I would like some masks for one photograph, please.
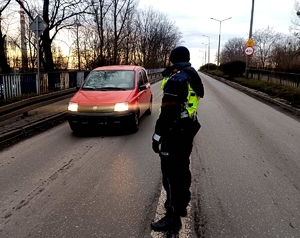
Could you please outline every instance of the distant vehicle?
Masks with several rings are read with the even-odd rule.
[[[146,71],[143,67],[139,66],[119,65],[113,66],[105,66],[96,68],[90,72],[77,92],[69,101],[67,117],[70,127],[74,133],[78,133],[83,132],[89,129],[95,130],[100,128],[109,127],[124,127],[134,133],[139,130],[139,121],[142,115],[150,115],[152,111],[152,94]]]

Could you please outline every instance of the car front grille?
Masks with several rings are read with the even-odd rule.
[[[114,105],[108,105],[106,106],[79,106],[78,108],[78,112],[113,112],[114,110]]]

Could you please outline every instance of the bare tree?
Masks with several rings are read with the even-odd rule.
[[[37,60],[36,43],[36,38],[34,34],[30,29],[29,27],[30,23],[27,18],[24,19],[24,34],[23,34],[17,29],[13,31],[17,34],[12,34],[8,35],[7,44],[12,45],[16,48],[16,54],[18,52],[17,51],[21,51],[22,55],[21,60],[22,58],[22,64],[17,67],[20,67],[20,72],[24,72],[33,71],[36,69],[37,65],[36,58]]]
[[[119,47],[120,45],[127,36],[128,38],[128,32],[124,31],[124,29],[126,26],[127,20],[128,22],[131,17],[131,16],[134,12],[134,10],[136,5],[135,0],[112,0],[112,5],[111,9],[112,15],[112,19],[113,41],[113,64],[117,64],[119,60],[120,55],[119,54]]]
[[[64,62],[64,57],[62,57],[62,48],[59,47],[56,37],[60,31],[63,35],[65,30],[72,33],[71,40],[74,43],[67,42],[70,52],[67,62],[79,69],[91,69],[97,66],[115,64],[137,64],[149,68],[164,67],[169,63],[168,56],[173,47],[179,44],[182,36],[174,22],[171,22],[166,15],[150,8],[145,11],[137,10],[137,0],[38,0],[34,4],[31,0],[16,0],[15,2],[22,6],[28,17],[26,38],[30,69],[36,69],[37,61],[36,42],[38,39],[40,52],[42,69],[47,72],[63,68],[68,64]],[[45,30],[42,36],[37,39],[29,28],[31,23],[40,12],[43,19],[48,26]],[[9,40],[20,49],[21,49],[20,34],[16,37]],[[18,63],[17,57],[14,64]],[[76,19],[81,20],[76,22]]]
[[[168,56],[171,50],[179,43],[182,36],[178,29],[173,22],[170,22],[165,14],[155,11],[152,7],[148,7],[146,10],[142,10],[139,14],[137,19],[135,23],[137,30],[137,49],[140,54],[140,60],[144,66],[148,68],[157,67],[165,67],[169,63]]]
[[[292,12],[291,20],[292,26],[291,24],[290,29],[291,33],[299,37],[300,37],[299,30],[300,32],[300,5],[299,1],[295,1],[294,8]]]
[[[300,64],[299,60],[300,56],[299,46],[300,40],[294,36],[284,36],[281,41],[277,43],[272,53],[274,65],[272,66],[277,69],[281,71],[296,71],[300,69]]]
[[[55,67],[55,69],[60,70],[67,70],[68,68],[69,56],[65,57],[62,52],[62,50],[60,46],[56,46],[55,43],[52,47],[52,51],[53,59]]]
[[[96,23],[96,27],[99,41],[98,47],[97,47],[99,51],[99,57],[98,61],[99,65],[101,65],[105,64],[104,48],[105,42],[105,28],[108,17],[109,11],[112,5],[112,1],[108,2],[107,0],[92,0],[92,11],[94,15],[94,22]]]
[[[42,57],[41,62],[43,65],[45,71],[52,71],[55,69],[52,54],[51,47],[53,40],[59,32],[63,29],[71,27],[74,23],[74,17],[82,14],[87,10],[88,6],[83,1],[79,0],[54,0],[50,2],[50,0],[41,0],[43,7],[42,11],[37,9],[37,5],[33,6],[29,6],[28,1],[18,0],[14,0],[22,6],[24,10],[32,21],[36,18],[33,15],[28,9],[34,9],[37,14],[41,13],[43,19],[48,26],[44,31],[40,39]]]
[[[1,2],[0,9],[0,68],[2,69],[2,73],[10,73],[11,71],[9,64],[8,65],[7,61],[5,46],[5,41],[6,35],[3,35],[2,30],[1,19],[2,21],[2,13],[6,8],[9,4],[11,0],[7,0],[6,2],[2,3]]]
[[[246,61],[246,58],[243,51],[244,51],[245,44],[246,40],[244,38],[240,37],[233,37],[235,38],[231,38],[225,43],[224,47],[221,52],[220,57],[220,62],[223,64],[227,62],[234,61]]]
[[[80,39],[80,45],[79,43],[80,49],[81,69],[87,70],[91,70],[96,67],[100,66],[99,60],[102,59],[99,54],[99,40],[97,32],[90,24],[90,27],[84,27],[86,26],[81,27],[81,33],[82,37]],[[77,50],[76,50],[72,52],[72,56],[76,55],[77,54]]]
[[[259,30],[256,30],[253,35],[253,38],[255,43],[255,47],[254,62],[256,59],[257,65],[257,66],[262,68],[269,67],[272,65],[272,51],[274,48],[277,42],[282,38],[282,34],[278,33],[273,30],[273,28],[268,26],[267,28]]]
[[[137,11],[134,9],[128,17],[128,19],[125,24],[126,24],[124,28],[123,33],[125,37],[121,43],[120,45],[121,57],[121,64],[126,64],[126,65],[136,62],[134,56],[135,41],[135,37],[134,36],[136,32],[136,30],[134,27],[134,18],[135,20],[137,15]]]
[[[181,39],[182,39],[182,34],[179,30],[179,28],[174,24],[176,23],[169,21],[166,17],[165,19],[162,23],[160,30],[163,35],[162,38],[162,42],[160,48],[160,53],[162,62],[160,63],[160,67],[166,67],[169,62],[169,55],[172,49],[179,45],[183,43]]]

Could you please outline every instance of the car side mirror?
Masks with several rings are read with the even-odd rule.
[[[146,85],[144,84],[145,85],[140,85],[139,87],[139,91],[142,91],[146,89]]]

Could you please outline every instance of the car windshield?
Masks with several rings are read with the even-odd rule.
[[[82,87],[83,90],[101,90],[105,91],[124,90],[132,90],[134,87],[134,71],[132,70],[103,70],[99,71],[92,71],[87,77]]]

